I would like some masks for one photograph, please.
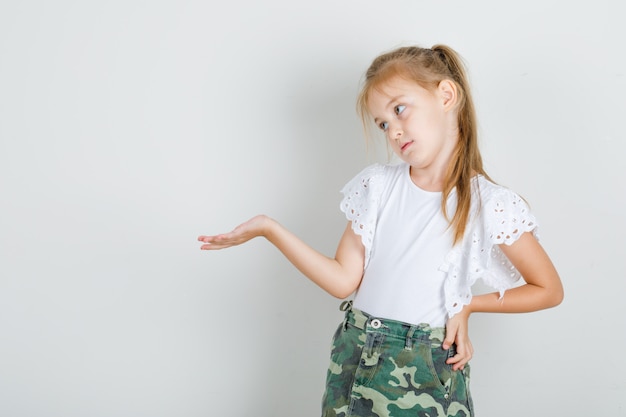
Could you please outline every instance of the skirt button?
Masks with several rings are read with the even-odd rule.
[[[377,329],[381,327],[382,325],[381,321],[378,319],[373,319],[370,324],[372,328]]]

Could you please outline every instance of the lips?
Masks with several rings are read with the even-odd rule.
[[[414,141],[410,141],[403,143],[400,148],[400,149],[403,153]]]

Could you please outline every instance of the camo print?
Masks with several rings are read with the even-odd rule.
[[[342,309],[346,311],[346,317],[334,335],[331,353],[331,361],[327,374],[326,390],[323,398],[322,417],[469,417],[473,415],[471,398],[469,390],[469,365],[462,371],[454,371],[445,363],[446,359],[454,355],[454,347],[447,351],[442,348],[445,328],[432,328],[425,324],[415,326],[395,321],[373,318],[343,302]]]

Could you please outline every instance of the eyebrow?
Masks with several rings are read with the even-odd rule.
[[[392,103],[400,101],[400,99],[404,97],[404,95],[397,95],[399,96],[392,97],[388,102],[385,107],[386,110]],[[374,122],[377,124],[379,119],[376,117],[375,119],[374,117]]]

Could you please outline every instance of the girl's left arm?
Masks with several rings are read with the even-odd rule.
[[[496,293],[473,296],[471,303],[464,308],[468,314],[475,312],[486,312],[519,313],[536,311],[556,306],[562,302],[564,296],[563,287],[559,276],[549,257],[535,237],[530,232],[526,232],[516,241],[510,245],[502,244],[498,246],[524,278],[525,284],[508,290],[502,298]]]
[[[552,307],[560,304],[564,296],[562,284],[559,276],[549,257],[534,236],[527,232],[511,245],[499,245],[502,251],[521,274],[525,281],[524,285],[508,290],[501,299],[499,293],[495,293],[473,296],[472,301],[448,321],[444,348],[448,348],[453,343],[457,344],[457,354],[448,360],[455,370],[463,368],[473,355],[473,348],[467,333],[468,322],[470,314],[474,312],[487,312],[518,313],[535,311]]]

